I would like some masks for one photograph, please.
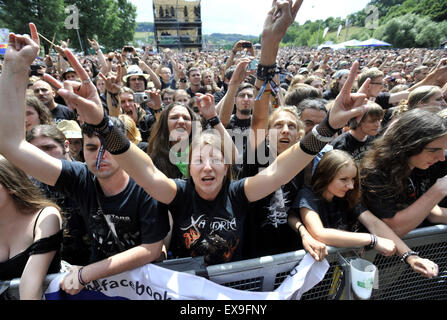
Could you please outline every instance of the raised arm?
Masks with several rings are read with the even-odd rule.
[[[139,67],[144,71],[148,73],[156,89],[161,89],[162,85],[159,77],[143,60],[139,60]]]
[[[30,24],[31,38],[27,35],[21,36],[10,33],[8,47],[5,56],[5,61],[0,79],[0,153],[12,163],[29,175],[49,185],[54,185],[59,177],[62,167],[62,162],[48,155],[25,140],[25,94],[28,82],[28,76],[29,68],[39,52],[40,44],[36,28],[34,24]]]
[[[214,118],[214,119],[218,119],[215,106],[214,100],[214,96],[210,94],[202,95],[204,94],[197,93],[196,95],[198,98],[198,102],[197,104],[199,109],[205,120],[209,121]],[[224,146],[225,150],[231,150],[237,159],[238,155],[238,151],[231,137],[226,129],[223,125],[221,121],[217,121],[218,123],[213,126],[213,129],[217,130],[219,134],[224,140]]]
[[[104,68],[107,68],[107,64],[103,53],[97,41],[93,39],[94,40],[87,39],[90,45],[95,51],[98,58],[99,66],[100,66],[100,70],[104,70]]]
[[[228,89],[225,95],[222,99],[222,106],[219,111],[220,119],[224,127],[227,127],[230,121],[231,116],[234,108],[236,93],[239,86],[244,80],[246,76],[246,68],[249,62],[249,59],[243,59],[238,65],[233,73],[232,77],[228,85]]]
[[[255,201],[265,197],[283,185],[287,183],[307,165],[313,158],[330,140],[338,128],[342,128],[350,119],[361,116],[365,112],[366,95],[361,93],[353,94],[351,92],[358,68],[358,62],[356,61],[351,68],[348,79],[336,99],[333,106],[326,119],[321,123],[301,141],[280,154],[278,158],[267,168],[263,172],[256,175],[245,180],[245,192],[249,201]],[[261,51],[261,59],[268,62],[273,60],[276,56],[280,42],[288,27],[294,20],[302,1],[292,1],[274,1],[274,7],[269,11],[264,27],[263,36],[263,47]],[[262,65],[257,68],[263,68]]]
[[[125,135],[118,131],[104,115],[104,111],[96,88],[88,77],[88,75],[74,55],[67,49],[65,53],[69,61],[81,80],[81,84],[77,83],[64,82],[63,86],[57,81],[51,79],[53,86],[59,88],[58,92],[68,104],[75,105],[77,110],[86,123],[91,124],[98,132],[103,134],[106,149],[112,154],[122,168],[149,194],[157,200],[168,205],[173,200],[177,192],[177,187],[174,181],[166,177],[162,172],[157,169],[148,155],[137,146],[129,142]]]

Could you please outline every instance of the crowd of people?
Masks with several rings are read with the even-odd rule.
[[[367,49],[334,51],[305,48],[280,48],[280,41],[297,14],[302,1],[275,1],[264,22],[261,50],[256,50],[250,41],[239,40],[230,51],[176,51],[169,49],[154,53],[149,45],[141,55],[131,45],[114,52],[102,53],[99,40],[88,40],[96,55],[74,55],[67,40],[54,47],[58,55],[40,58],[40,37],[34,24],[30,23],[30,35],[10,35],[0,81],[0,280],[19,278],[21,299],[41,299],[45,274],[61,271],[61,264],[69,271],[59,286],[68,293],[76,294],[91,281],[127,271],[151,262],[202,255],[206,264],[210,265],[304,249],[320,262],[327,256],[327,246],[374,248],[385,256],[398,255],[416,272],[430,278],[438,275],[438,265],[413,251],[400,239],[417,227],[447,223],[447,163],[444,158],[447,147],[447,61],[444,50],[414,49],[389,50]]]

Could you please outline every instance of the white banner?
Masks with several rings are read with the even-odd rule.
[[[324,29],[323,38],[324,39],[326,35],[329,30],[329,27],[327,27]]]
[[[339,26],[337,34],[337,39],[340,35],[340,33],[343,27],[344,26],[340,25]]]
[[[290,274],[276,290],[271,292],[257,292],[238,290],[217,284],[202,277],[180,272],[174,271],[151,264],[113,276],[92,282],[77,295],[71,296],[60,290],[59,285],[62,277],[66,274],[62,274],[51,282],[45,294],[45,300],[178,300],[277,300],[300,299],[303,294],[312,288],[323,279],[329,267],[328,261],[317,262],[307,253],[298,266],[293,269]]]

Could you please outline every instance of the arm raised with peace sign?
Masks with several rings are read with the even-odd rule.
[[[96,88],[80,63],[70,50],[66,49],[64,52],[69,62],[79,77],[82,82],[65,81],[62,83],[50,76],[45,74],[44,79],[58,89],[58,93],[70,107],[77,110],[81,117],[89,124],[98,124],[104,119],[104,112],[100,98]]]

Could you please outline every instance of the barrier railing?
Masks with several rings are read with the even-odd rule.
[[[378,280],[379,287],[373,291],[371,299],[380,300],[402,300],[447,299],[447,225],[438,225],[431,227],[418,229],[409,233],[404,239],[408,246],[419,253],[421,257],[430,259],[439,265],[439,275],[433,279],[428,279],[415,272],[398,257],[384,257],[374,250],[360,252],[361,248],[340,248],[328,247],[329,254],[326,259],[330,266],[323,280],[313,288],[302,296],[302,300],[352,299],[350,287],[349,266],[345,261],[358,256],[371,262],[377,267],[379,274]],[[175,270],[192,273],[203,276],[216,283],[239,290],[258,291],[271,291],[277,288],[295,266],[299,263],[306,253],[303,249],[282,254],[205,267],[196,259],[186,259],[170,260],[159,265]],[[10,281],[0,282],[0,294],[6,290],[7,297],[14,299],[18,297],[18,290],[20,283],[20,279],[14,279]],[[57,275],[48,275],[45,282],[46,287]]]

